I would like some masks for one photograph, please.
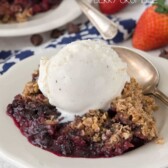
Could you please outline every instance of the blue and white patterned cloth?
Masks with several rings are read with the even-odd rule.
[[[59,39],[52,40],[41,46],[41,48],[45,50],[47,48],[56,48],[62,46],[63,46],[69,43],[77,40],[94,39],[102,39],[100,35],[93,25],[89,22],[86,23],[81,25],[81,30],[79,33],[75,34],[68,34],[66,31],[65,34],[58,38]],[[36,54],[36,48],[28,48],[26,49],[21,49],[23,50],[17,49],[19,50],[0,51],[0,75],[2,75],[4,73],[15,64],[20,61]],[[117,34],[113,39],[105,41],[110,44],[114,44],[119,43],[130,38],[133,32],[136,25],[136,21],[133,19],[126,19],[122,20],[118,18],[110,18],[118,25],[119,29]]]

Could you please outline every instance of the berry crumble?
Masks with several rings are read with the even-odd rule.
[[[26,84],[23,94],[17,95],[14,99],[12,103],[8,105],[7,110],[8,115],[12,117],[16,125],[20,130],[24,136],[26,136],[30,143],[41,148],[51,152],[59,156],[76,157],[92,158],[107,157],[111,157],[122,154],[141,146],[146,143],[158,137],[158,134],[155,120],[153,117],[153,113],[157,108],[157,107],[153,98],[142,94],[142,89],[133,77],[130,82],[126,83],[121,96],[113,100],[110,108],[106,111],[102,111],[101,109],[95,110],[91,110],[82,116],[76,116],[74,121],[62,123],[59,117],[61,114],[54,106],[50,105],[48,99],[40,92],[37,81],[40,72],[35,71],[32,76],[32,80]]]
[[[0,20],[2,23],[6,23],[14,21],[19,22],[24,22],[28,20],[31,17],[36,14],[50,10],[52,7],[57,6],[59,5],[62,0],[0,0]]]

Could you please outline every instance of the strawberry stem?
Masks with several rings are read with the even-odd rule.
[[[156,12],[161,13],[168,14],[168,5],[165,4],[165,0],[156,0],[153,5],[154,5],[158,7],[155,9]]]

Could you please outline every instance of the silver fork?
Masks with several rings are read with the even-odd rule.
[[[80,7],[83,12],[91,22],[96,28],[101,35],[105,40],[107,40],[111,39],[115,37],[118,31],[118,27],[117,26],[113,21],[109,19],[95,8],[87,1],[89,0],[76,0],[76,1]]]

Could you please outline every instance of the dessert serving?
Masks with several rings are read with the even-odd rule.
[[[134,78],[130,77],[127,71],[127,64],[121,60],[118,54],[109,46],[100,41],[85,40],[74,42],[66,46],[51,58],[45,57],[41,58],[39,70],[35,71],[32,76],[32,81],[28,82],[25,87],[23,93],[16,96],[11,104],[8,105],[7,110],[8,115],[12,117],[16,125],[20,130],[24,136],[26,136],[30,143],[41,148],[51,152],[59,156],[92,158],[107,157],[111,157],[122,154],[139,147],[153,140],[158,137],[158,133],[155,120],[153,114],[157,107],[153,98],[149,96],[144,95],[141,87]]]
[[[61,0],[0,0],[0,20],[2,23],[6,23],[15,21],[18,22],[22,22],[26,21],[31,17],[34,15],[39,14],[37,13],[45,12],[51,9],[52,7],[57,6],[60,4]]]

